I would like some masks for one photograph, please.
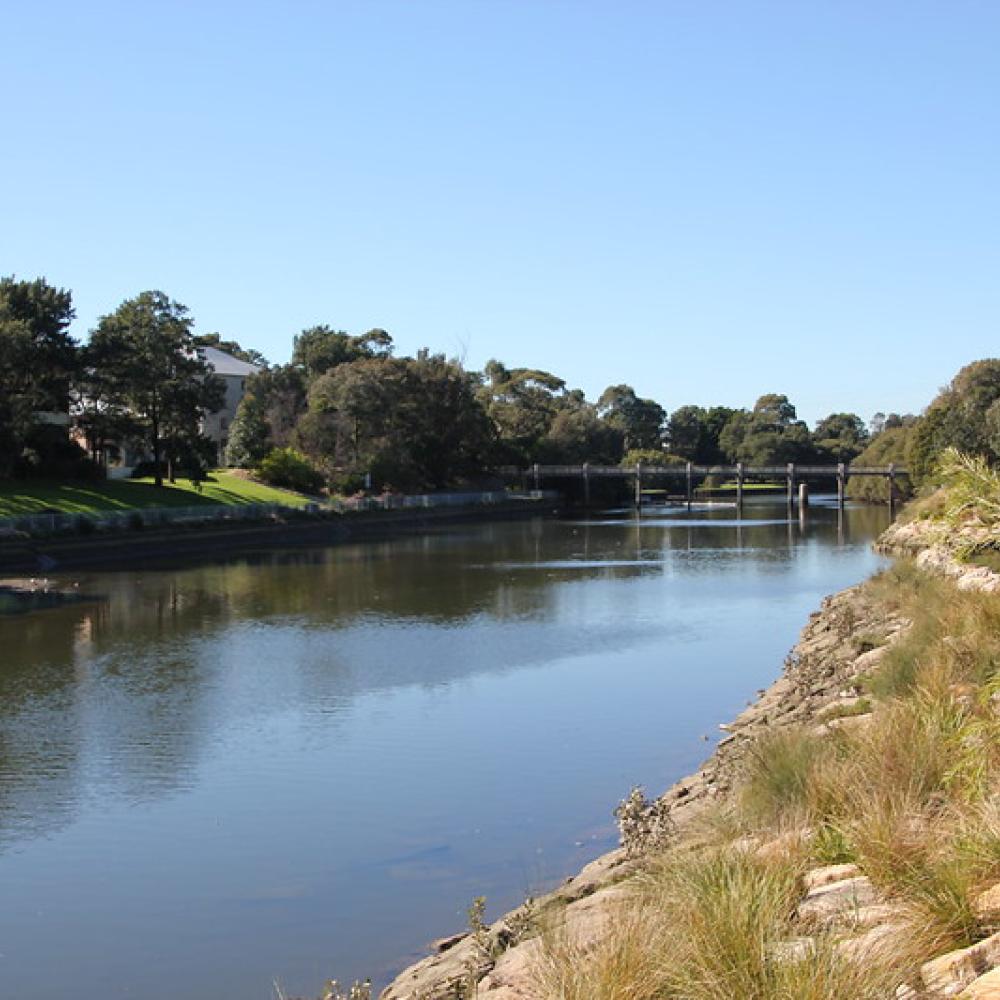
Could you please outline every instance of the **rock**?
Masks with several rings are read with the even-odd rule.
[[[800,937],[791,940],[779,942],[773,946],[769,955],[774,962],[788,963],[800,962],[812,957],[815,953],[816,947],[815,939],[810,937]]]
[[[763,843],[753,851],[754,856],[762,860],[780,860],[802,848],[811,838],[811,831],[803,829],[789,831],[769,841]]]
[[[919,994],[914,988],[904,983],[897,987],[894,995],[897,1000],[919,1000]]]
[[[838,943],[837,948],[840,953],[852,961],[863,963],[877,962],[892,958],[899,951],[898,942],[910,932],[908,923],[879,923],[857,936],[846,938]]]
[[[921,969],[921,977],[925,986],[932,996],[953,996],[1000,963],[1000,933],[991,936],[969,947],[953,951],[925,963]]]
[[[831,883],[854,877],[861,874],[860,868],[854,864],[837,864],[814,869],[806,873],[803,877],[804,888],[809,891]]]
[[[1000,969],[995,969],[973,981],[959,996],[959,1000],[1000,1000]]]
[[[1000,883],[997,883],[977,896],[973,905],[974,911],[979,918],[986,921],[1000,921]]]
[[[440,954],[448,950],[460,942],[467,937],[469,932],[465,931],[437,939],[431,942],[429,948],[433,954]]]
[[[843,920],[851,921],[863,907],[875,902],[875,892],[869,878],[865,876],[858,876],[823,885],[810,891],[799,905],[797,913],[800,919],[808,923],[824,925]]]
[[[510,949],[500,956],[491,972],[479,983],[477,995],[488,995],[493,1000],[518,1000],[530,997],[535,975],[535,969],[542,955],[542,943],[537,937]]]

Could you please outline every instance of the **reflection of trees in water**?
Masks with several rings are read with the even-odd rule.
[[[359,692],[413,684],[443,685],[465,676],[545,662],[554,655],[622,648],[622,631],[612,620],[560,627],[558,608],[579,598],[612,613],[629,592],[576,590],[574,584],[661,574],[669,560],[678,573],[706,574],[739,560],[760,569],[788,567],[801,543],[838,544],[837,511],[817,509],[787,523],[734,525],[728,513],[715,525],[639,521],[515,522],[320,549],[261,553],[183,571],[105,574],[82,582],[88,591],[102,591],[106,600],[0,620],[0,845],[28,826],[36,833],[71,820],[83,783],[97,782],[130,799],[157,797],[188,784],[207,742],[234,713],[265,713],[276,704],[308,705],[320,712],[336,710]],[[849,542],[870,538],[886,523],[886,513],[876,507],[845,510],[841,535]],[[772,506],[759,511],[760,518],[776,516]],[[703,558],[710,549],[721,555],[710,563]],[[630,640],[644,638],[633,625]]]

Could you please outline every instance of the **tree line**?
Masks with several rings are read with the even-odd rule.
[[[248,378],[224,456],[228,464],[259,470],[301,486],[354,490],[364,482],[403,489],[444,488],[483,481],[490,471],[504,465],[656,463],[782,465],[786,463],[908,463],[917,482],[930,475],[937,455],[949,445],[1000,459],[1000,360],[978,361],[964,368],[920,416],[877,413],[868,424],[854,412],[832,413],[809,429],[786,394],[766,393],[749,408],[685,404],[670,411],[625,383],[609,385],[594,402],[553,372],[490,360],[481,371],[468,370],[459,360],[425,349],[410,357],[397,356],[391,334],[378,328],[356,335],[322,324],[295,335],[289,362],[271,365],[257,352],[214,333],[197,337],[189,310],[160,291],[142,292],[100,318],[84,343],[71,336],[72,294],[40,278],[32,281],[0,278],[0,475],[96,475],[110,447],[128,441],[146,450],[158,480],[173,468],[203,468],[216,457],[201,432],[202,414],[222,406],[222,386],[198,351],[207,344],[260,366],[259,373]],[[51,414],[71,414],[75,441]]]

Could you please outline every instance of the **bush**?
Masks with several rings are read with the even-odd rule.
[[[319,471],[314,468],[304,454],[291,448],[274,449],[263,459],[258,470],[258,475],[264,482],[274,486],[287,488],[307,493],[317,493],[322,488],[323,478]]]
[[[663,467],[687,464],[685,459],[676,455],[653,449],[632,449],[625,454],[620,464],[624,468],[633,468],[640,463],[647,466]]]

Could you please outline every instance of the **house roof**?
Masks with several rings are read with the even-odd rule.
[[[260,367],[238,359],[213,347],[205,346],[199,349],[205,360],[218,375],[247,376],[260,372]]]

